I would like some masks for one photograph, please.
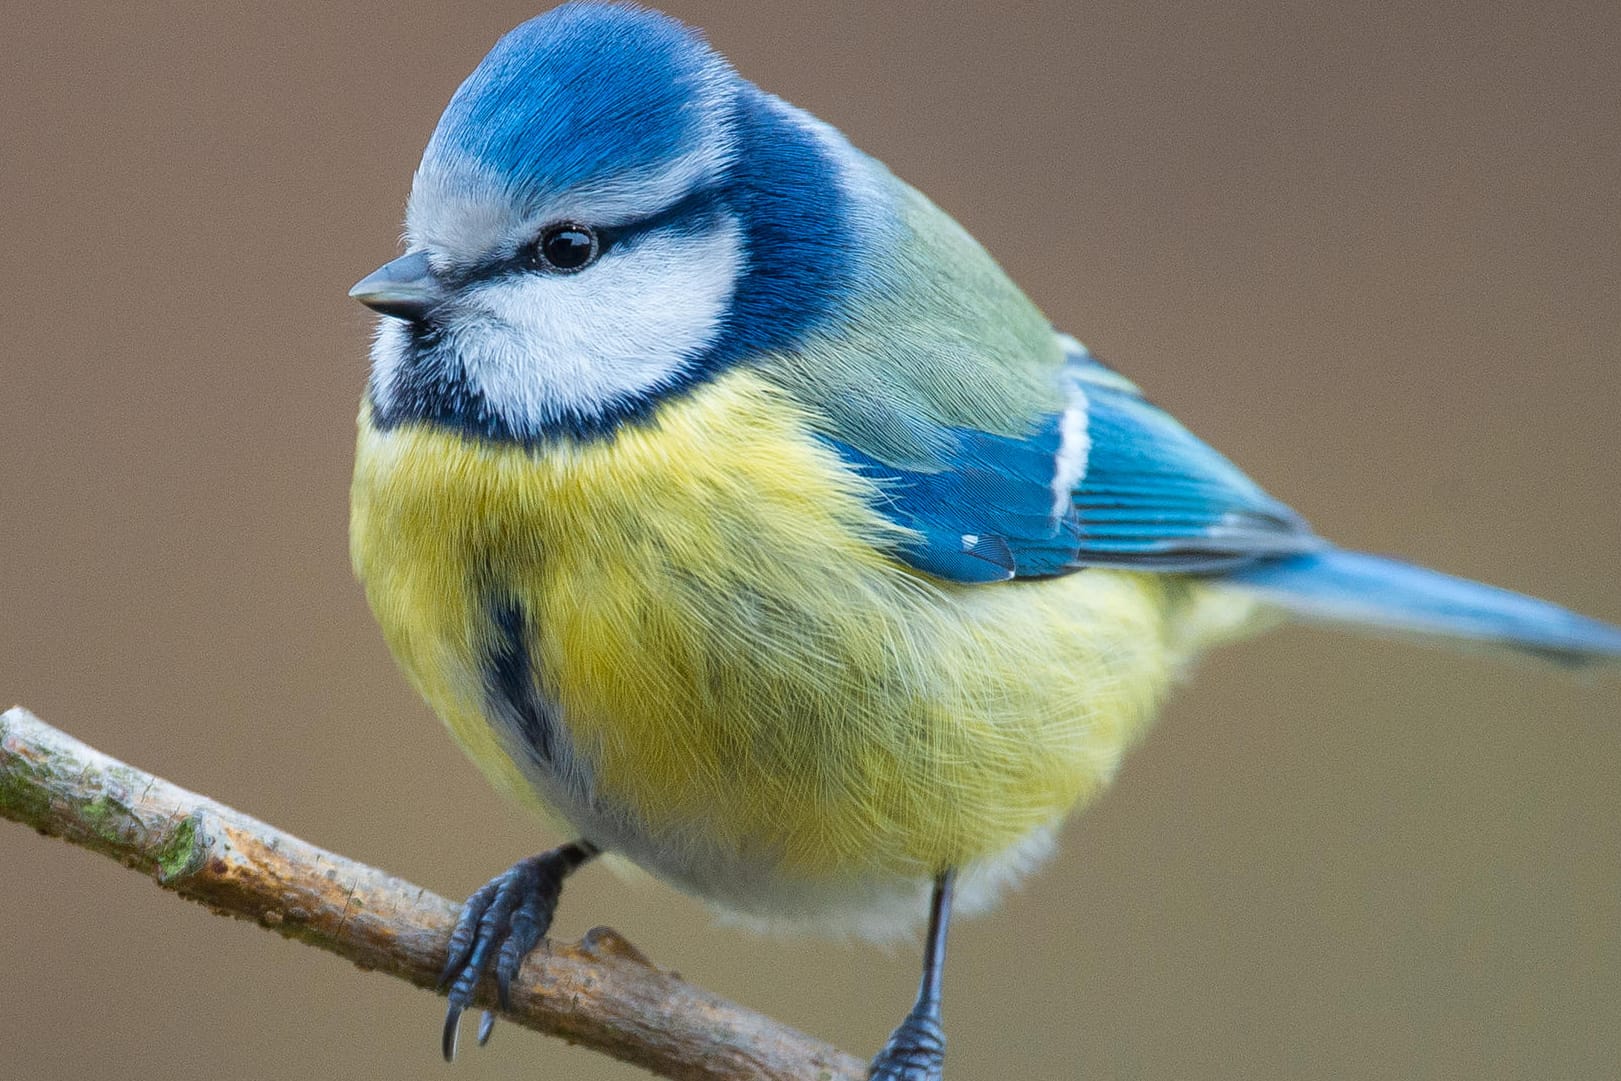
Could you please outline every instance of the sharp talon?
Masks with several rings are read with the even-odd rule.
[[[446,1063],[454,1062],[456,1056],[460,1018],[462,1013],[462,1007],[453,1004],[447,1009],[442,1036],[442,1052]]]
[[[480,1047],[487,1045],[493,1030],[496,1015],[491,1011],[485,1010],[482,1014],[477,1036],[477,1042]]]

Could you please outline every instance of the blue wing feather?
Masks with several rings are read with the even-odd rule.
[[[1101,364],[1072,339],[1061,337],[1067,356],[1060,377],[1073,386],[1071,409],[1084,411],[1084,425],[1058,411],[1033,417],[1025,435],[1008,437],[967,428],[945,429],[939,469],[898,468],[836,439],[829,440],[857,470],[879,484],[885,512],[917,537],[898,553],[918,570],[958,582],[983,582],[1063,574],[1088,566],[1113,566],[1169,572],[1214,572],[1272,556],[1310,551],[1323,546],[1298,515],[1262,491],[1237,468],[1140,395],[1131,383]],[[1077,485],[1058,492],[1062,457],[1083,453]]]
[[[1114,385],[1085,385],[1090,446],[1085,474],[1073,497],[1073,512],[1080,525],[1081,543],[1074,560],[1081,565],[1116,565],[1168,571],[1208,572],[1251,562],[1260,557],[1303,552],[1322,546],[1297,513],[1268,495],[1235,466],[1133,390]]]
[[[936,471],[898,469],[835,439],[832,445],[861,473],[877,482],[883,495],[882,509],[897,523],[913,531],[917,539],[903,546],[899,554],[915,568],[936,576],[965,583],[1000,581],[1019,575],[1062,573],[1078,544],[1078,531],[1074,523],[1053,520],[1051,482],[1059,444],[1057,418],[1053,416],[1022,440],[965,429],[950,429],[949,466]]]

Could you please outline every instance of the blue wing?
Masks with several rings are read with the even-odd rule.
[[[1621,662],[1621,630],[1548,603],[1392,560],[1336,549],[1313,534],[1300,518],[1073,341],[1061,335],[1066,354],[1063,373],[1069,384],[1068,409],[1034,417],[1024,435],[1010,436],[959,427],[945,429],[938,468],[899,468],[829,436],[845,458],[880,485],[885,512],[917,537],[898,554],[917,570],[967,584],[1056,575],[1091,566],[1202,574],[1295,616],[1389,632],[1501,646],[1568,663]]]
[[[1217,573],[1269,557],[1313,551],[1325,546],[1294,511],[1269,496],[1232,464],[1143,397],[1132,384],[1100,363],[1073,339],[1064,335],[1068,409],[1033,418],[1026,433],[1009,437],[961,427],[947,430],[940,469],[897,468],[834,439],[840,454],[881,486],[886,514],[918,536],[899,554],[917,569],[952,581],[977,582],[1057,575],[1093,565],[1171,572]]]

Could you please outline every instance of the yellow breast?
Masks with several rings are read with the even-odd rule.
[[[920,577],[882,553],[898,529],[870,509],[871,490],[810,434],[794,404],[755,376],[737,371],[662,409],[654,421],[594,443],[530,449],[477,443],[425,425],[378,431],[362,413],[353,497],[352,556],[375,612],[406,673],[497,785],[529,799],[548,788],[489,719],[487,661],[496,633],[489,616],[492,597],[522,612],[528,666],[598,806],[663,849],[680,846],[769,864],[797,877],[871,870],[910,875],[967,863],[1010,846],[1098,789],[1154,708],[1181,651],[1167,619],[1194,587],[1175,579],[1096,571],[1039,581],[962,588]]]

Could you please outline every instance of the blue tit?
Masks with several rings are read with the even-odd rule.
[[[578,840],[513,866],[470,898],[451,941],[445,1051],[452,1052],[458,1018],[488,968],[502,993],[548,926],[564,877],[600,853],[616,854],[720,908],[766,923],[883,937],[929,922],[920,995],[872,1066],[878,1080],[941,1076],[940,979],[949,914],[982,909],[1049,853],[1058,824],[1102,790],[1180,672],[1202,651],[1290,616],[1520,651],[1573,664],[1621,660],[1621,631],[1537,600],[1334,546],[1069,336],[1057,331],[959,224],[828,125],[744,80],[695,33],[666,17],[634,6],[571,2],[510,31],[455,93],[427,144],[408,202],[405,253],[360,282],[351,295],[381,314],[361,413],[352,497],[352,560],[385,636],[408,678],[496,786],[542,811]]]

